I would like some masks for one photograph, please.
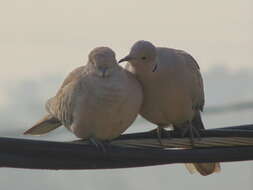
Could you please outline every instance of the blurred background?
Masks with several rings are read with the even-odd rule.
[[[70,71],[79,66],[86,63],[88,51],[97,46],[108,46],[116,51],[118,59],[127,54],[131,46],[136,40],[151,40],[155,45],[183,49],[192,54],[199,63],[204,78],[206,97],[206,108],[203,116],[206,127],[211,128],[253,123],[253,95],[252,91],[253,71],[253,0],[247,0],[236,1],[222,0],[204,1],[200,0],[186,1],[177,0],[167,1],[147,1],[143,0],[113,1],[50,0],[39,1],[29,0],[14,0],[6,1],[0,0],[0,112],[0,136],[23,138],[22,132],[33,124],[45,113],[44,104],[48,97],[53,96],[64,78]],[[5,190],[38,189],[60,189],[64,190],[85,188],[90,190],[97,189],[181,189],[186,188],[190,190],[200,189],[211,190],[215,189],[246,190],[253,190],[253,170],[252,161],[247,162],[227,163],[222,164],[222,172],[206,177],[196,175],[190,175],[181,164],[141,168],[106,170],[57,171],[16,169],[0,168],[0,188]],[[65,129],[61,128],[46,136],[28,138],[64,141],[68,141],[76,138]],[[134,124],[127,132],[145,131],[156,127],[139,117]]]

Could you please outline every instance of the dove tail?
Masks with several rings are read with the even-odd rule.
[[[209,175],[213,173],[219,172],[221,171],[220,164],[218,163],[189,163],[184,165],[186,166],[186,167],[191,174],[195,173],[196,171],[200,173],[201,175],[205,176]]]
[[[29,134],[30,135],[40,135],[45,134],[61,126],[62,125],[60,121],[54,117],[50,115],[48,115],[43,118],[43,119],[39,121],[31,128],[24,132],[25,135]]]
[[[186,167],[190,173],[199,172],[201,175],[206,176],[216,172],[220,172],[221,168],[219,163],[188,163],[190,164],[186,164]],[[200,112],[198,111],[192,121],[192,125],[197,129],[204,129],[204,125],[201,118]]]

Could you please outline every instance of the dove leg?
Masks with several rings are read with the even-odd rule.
[[[159,143],[162,147],[165,147],[162,142],[162,138],[166,136],[167,135],[168,135],[167,131],[164,129],[164,125],[160,126],[162,125],[158,125],[156,129],[150,131],[149,134],[150,132],[153,136],[155,134],[157,137],[157,139]],[[170,138],[169,136],[168,138]]]
[[[162,130],[160,126],[158,126],[156,130],[157,130],[157,138],[160,145],[163,146],[161,138],[162,138],[162,132],[163,128]]]
[[[158,126],[156,130],[157,134],[157,138],[159,143],[162,147],[166,147],[165,146],[162,142],[162,138],[166,135],[167,135],[167,133],[165,129],[164,130],[164,125],[158,125]]]

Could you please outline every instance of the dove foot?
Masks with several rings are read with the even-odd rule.
[[[94,145],[97,149],[98,150],[103,152],[106,153],[106,146],[108,146],[108,142],[106,141],[101,141],[91,137],[90,139],[89,137],[89,140],[90,144]]]
[[[180,133],[182,138],[185,137],[189,137],[192,145],[193,148],[194,146],[197,138],[198,141],[202,140],[201,139],[200,131],[191,124],[191,122],[187,122],[187,123],[179,127],[177,127],[174,129]]]

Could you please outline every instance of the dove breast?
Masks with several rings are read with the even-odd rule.
[[[64,125],[71,130],[77,137],[87,139],[85,138],[93,137],[100,140],[109,140],[117,137],[125,131],[130,126],[137,116],[142,103],[142,92],[140,84],[135,80],[133,76],[122,68],[118,66],[118,68],[110,77],[100,78],[90,74],[85,75],[74,82],[72,92],[71,102],[74,102],[73,108],[72,121],[71,125]]]

